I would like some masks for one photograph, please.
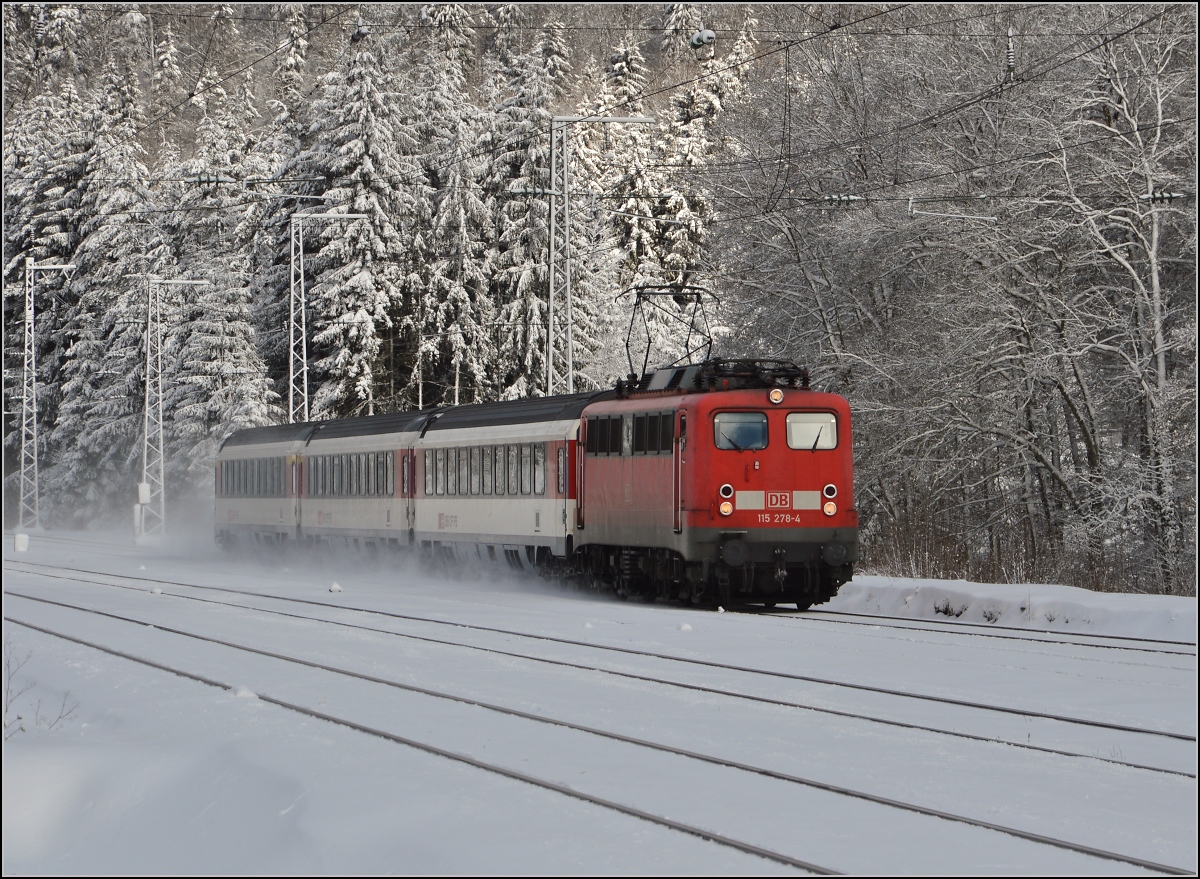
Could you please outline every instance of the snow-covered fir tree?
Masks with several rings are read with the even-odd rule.
[[[485,119],[466,89],[474,36],[468,12],[456,3],[421,9],[428,56],[418,88],[417,111],[424,174],[431,199],[429,229],[412,264],[420,277],[419,295],[409,318],[419,339],[424,403],[453,402],[457,388],[460,401],[487,398],[492,381],[492,369],[496,356],[492,326],[496,321],[491,289],[494,226],[493,202],[483,187],[487,164],[481,144],[487,133]]]
[[[499,397],[519,398],[545,391],[548,316],[546,292],[548,283],[549,209],[546,191],[550,189],[550,131],[552,106],[563,91],[569,66],[559,24],[554,22],[543,30],[529,53],[508,54],[508,63],[499,70],[503,80],[497,111],[488,188],[496,200],[497,239],[495,245],[493,294],[498,313],[499,360],[496,366]],[[559,358],[565,361],[565,351],[560,351]]]
[[[154,215],[148,192],[144,150],[136,136],[145,122],[136,75],[110,59],[103,74],[102,88],[96,90],[92,117],[96,136],[80,186],[81,240],[72,260],[77,268],[70,285],[79,302],[65,329],[73,342],[65,358],[61,411],[50,435],[54,464],[45,471],[46,495],[52,499],[51,520],[84,522],[112,509],[123,499],[131,499],[135,480],[130,478],[140,454],[144,384],[146,273],[155,271],[161,258],[161,238],[150,219]]]
[[[383,341],[401,299],[402,224],[406,200],[400,195],[400,185],[407,175],[399,156],[406,145],[398,140],[400,95],[380,61],[373,37],[354,40],[343,67],[326,78],[323,106],[325,118],[309,160],[311,168],[329,181],[322,213],[365,215],[347,220],[332,220],[315,225],[311,240],[320,241],[320,249],[312,258],[316,278],[309,290],[312,317],[315,382],[310,378],[313,417],[320,418],[374,413]]]

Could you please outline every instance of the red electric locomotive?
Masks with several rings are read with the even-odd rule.
[[[696,603],[793,602],[801,609],[830,599],[851,576],[858,551],[857,513],[854,506],[851,423],[848,402],[840,396],[810,390],[806,371],[786,362],[753,360],[710,360],[703,363],[657,370],[635,383],[618,385],[616,398],[594,401],[583,411],[578,459],[575,543],[578,565],[593,577],[614,583],[619,595],[684,598]]]

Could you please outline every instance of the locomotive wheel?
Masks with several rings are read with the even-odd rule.
[[[769,609],[776,607],[776,601],[764,601],[763,606]]]
[[[812,605],[812,601],[796,601],[797,612],[802,612],[807,611]]]

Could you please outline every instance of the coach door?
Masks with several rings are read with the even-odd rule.
[[[673,446],[672,479],[672,493],[673,527],[675,533],[680,533],[682,529],[682,481],[683,453],[686,443],[686,413],[680,413],[678,428]]]
[[[575,516],[577,528],[584,528],[585,471],[585,463],[587,443],[587,417],[581,417],[580,426],[577,432],[575,451],[576,481],[576,507]]]

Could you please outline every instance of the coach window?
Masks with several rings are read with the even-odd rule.
[[[504,495],[506,491],[506,447],[502,445],[494,447],[495,482],[494,493],[497,495]]]
[[[520,493],[520,470],[519,447],[516,445],[506,445],[507,463],[507,481],[506,486],[507,494],[512,495],[516,495]]]
[[[521,494],[527,495],[531,493],[532,483],[532,477],[531,466],[532,462],[531,447],[528,443],[519,445],[520,455],[520,490]]]
[[[794,412],[787,415],[786,423],[788,444],[790,448],[803,450],[834,449],[837,445],[837,427],[835,414],[826,412],[812,412],[800,413]]]
[[[447,478],[446,495],[456,495],[458,492],[458,469],[459,457],[458,450],[452,448],[446,450],[446,470]]]
[[[458,449],[458,493],[465,496],[469,491],[469,449],[465,448]]]
[[[437,495],[444,495],[446,492],[446,481],[445,460],[446,450],[443,448],[434,449],[435,481],[435,491]]]
[[[470,494],[479,496],[481,488],[481,475],[480,471],[481,451],[481,447],[475,446],[470,449],[469,463],[470,467]]]
[[[424,476],[424,492],[425,496],[433,496],[435,493],[435,465],[433,451],[426,448],[423,452]]]
[[[633,450],[634,454],[644,454],[647,450],[647,424],[648,416],[644,414],[638,414],[633,417],[634,426],[633,429]]]
[[[600,417],[591,418],[589,443],[594,443],[595,454],[600,455],[607,454],[609,436],[607,419]]]
[[[401,456],[400,468],[401,476],[401,494],[405,497],[409,496],[410,488],[409,459],[407,453]],[[394,495],[394,452],[388,452],[388,496]]]
[[[318,495],[322,497],[328,496],[330,490],[329,486],[330,472],[330,468],[328,456],[319,456],[316,460],[318,467]]]
[[[566,449],[561,446],[557,448],[556,460],[557,458],[557,490],[560,495],[566,495],[566,467],[565,463],[566,455]]]
[[[534,471],[534,493],[539,495],[546,494],[546,443],[536,443],[533,447],[533,451],[534,459],[533,463]]]
[[[713,418],[715,443],[718,449],[742,451],[763,449],[767,447],[768,439],[767,416],[760,412],[717,412]]]
[[[494,454],[492,446],[484,446],[481,450],[481,488],[482,494],[487,495],[492,494],[493,486],[493,476]]]

